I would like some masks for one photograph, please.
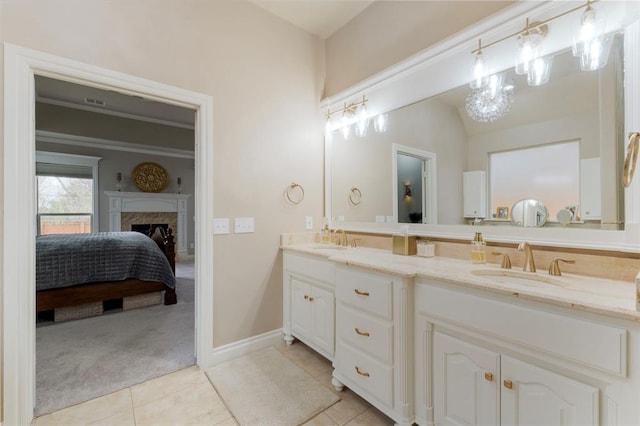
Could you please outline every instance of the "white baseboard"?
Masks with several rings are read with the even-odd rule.
[[[241,356],[253,352],[273,346],[283,341],[282,329],[277,329],[268,332],[232,343],[216,348],[214,348],[206,360],[198,360],[198,364],[201,369],[209,368],[221,363]]]

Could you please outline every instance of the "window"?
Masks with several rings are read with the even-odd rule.
[[[97,232],[97,163],[100,158],[63,154],[38,152],[36,165],[37,203],[37,228],[40,235],[49,234],[84,233]]]
[[[569,207],[580,205],[580,174],[579,141],[571,141],[497,153],[491,153],[489,158],[490,168],[490,178],[491,212],[497,216],[497,208],[503,206],[511,207],[515,203],[522,199],[535,199],[540,201],[547,207],[549,218],[553,220],[559,210]]]

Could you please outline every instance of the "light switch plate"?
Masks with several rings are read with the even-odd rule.
[[[306,216],[306,229],[308,230],[312,230],[313,228],[313,216]]]
[[[229,218],[214,218],[213,227],[213,235],[229,234],[230,227],[229,226]]]
[[[247,217],[243,218],[234,218],[234,233],[251,233],[255,232],[254,221],[254,217]]]

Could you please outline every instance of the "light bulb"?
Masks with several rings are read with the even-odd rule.
[[[476,55],[473,70],[473,79],[469,86],[474,89],[481,88],[487,84],[487,65],[482,51],[478,51]]]

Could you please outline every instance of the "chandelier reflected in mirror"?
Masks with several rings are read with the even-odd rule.
[[[473,89],[467,97],[465,103],[465,108],[469,117],[478,122],[492,122],[500,118],[509,111],[513,102],[514,86],[512,82],[504,83],[504,76],[501,74],[495,74],[490,77],[489,84],[479,88]]]

